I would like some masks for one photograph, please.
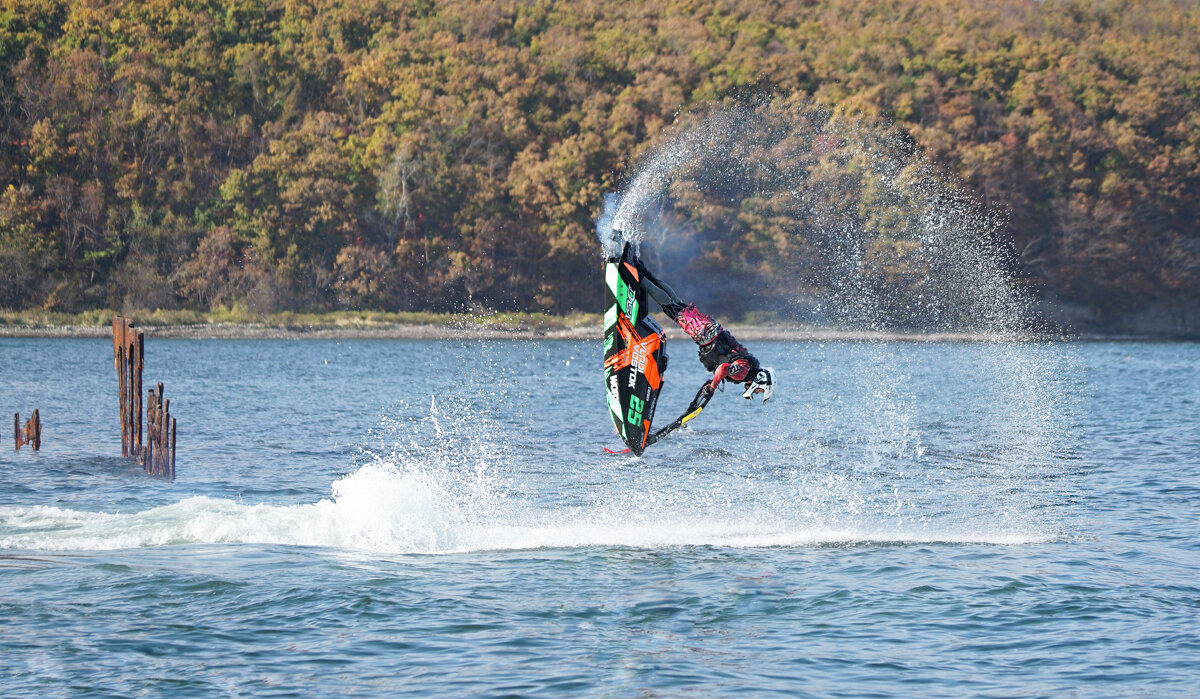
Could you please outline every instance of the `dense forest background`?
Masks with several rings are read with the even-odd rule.
[[[1018,277],[1087,326],[1118,327],[1140,314],[1195,318],[1200,279],[1200,2],[910,0],[549,2],[330,0],[0,0],[0,308],[53,310],[246,307],[263,311],[339,308],[593,310],[599,308],[598,249],[592,228],[604,194],[617,189],[682,108],[733,98],[748,87],[891,120],[984,200],[1006,207]],[[706,254],[737,255],[737,238],[753,233],[733,223]]]

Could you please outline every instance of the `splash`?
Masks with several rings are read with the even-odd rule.
[[[703,306],[710,304],[729,314],[764,310],[784,319],[851,330],[882,331],[954,332],[1007,336],[1023,333],[1036,325],[1029,298],[1013,283],[1011,251],[1003,244],[1004,212],[984,206],[930,161],[907,134],[887,123],[786,100],[762,100],[752,103],[708,105],[682,117],[638,166],[628,186],[608,199],[596,232],[607,253],[624,239],[643,247],[643,255],[685,296]]]
[[[1013,479],[994,480],[987,467],[965,474],[962,463],[946,470],[919,447],[912,424],[896,427],[910,405],[884,397],[875,407],[855,399],[856,410],[837,404],[826,406],[839,424],[840,441],[813,430],[755,440],[755,449],[741,454],[696,446],[715,443],[713,432],[682,436],[670,461],[647,466],[622,459],[562,457],[573,449],[562,446],[549,461],[533,462],[526,447],[507,437],[500,419],[507,411],[482,412],[468,408],[500,399],[476,389],[448,396],[426,405],[399,405],[377,429],[354,471],[332,482],[328,497],[297,505],[249,504],[221,498],[197,497],[135,513],[92,512],[45,506],[0,506],[0,550],[85,551],[205,544],[306,546],[379,554],[445,554],[550,548],[711,546],[736,548],[927,544],[931,543],[1017,545],[1051,541],[1060,534],[1040,522],[1013,515],[1011,495],[996,496],[994,489],[1012,490]],[[502,381],[507,370],[499,359],[480,382]]]
[[[1043,542],[1058,536],[1053,527],[1009,515],[1011,497],[993,498],[992,487],[1011,489],[1013,480],[961,479],[962,468],[944,469],[921,448],[915,406],[870,385],[871,393],[859,397],[852,379],[873,357],[868,353],[823,379],[831,384],[818,413],[790,397],[766,418],[767,430],[745,441],[725,425],[694,428],[650,460],[634,461],[600,455],[594,432],[557,433],[555,441],[530,438],[532,396],[527,387],[541,385],[545,377],[530,377],[520,368],[546,353],[534,342],[482,342],[447,347],[447,360],[465,368],[461,382],[431,398],[397,403],[367,439],[352,471],[332,482],[328,496],[293,504],[246,503],[216,497],[191,497],[169,505],[128,513],[92,512],[45,506],[0,506],[0,549],[59,551],[100,550],[204,544],[305,546],[380,554],[444,554],[548,548],[713,546],[741,548],[924,543],[975,543],[1009,545]]]
[[[1068,413],[1055,383],[1064,359],[1053,345],[1018,340],[1033,322],[996,239],[1002,222],[935,169],[904,135],[885,125],[797,105],[715,106],[687,116],[647,157],[626,189],[609,198],[597,232],[607,245],[614,229],[638,244],[666,281],[713,313],[771,309],[785,318],[867,331],[906,329],[966,332],[1000,340],[955,348],[948,362],[937,347],[878,342],[810,344],[773,363],[787,388],[750,420],[738,420],[730,401],[637,465],[599,455],[598,435],[609,436],[599,384],[583,380],[562,389],[537,343],[463,343],[441,359],[448,366],[465,368],[433,398],[394,406],[366,444],[352,472],[333,482],[328,497],[292,505],[252,504],[200,496],[136,513],[97,513],[50,507],[0,506],[0,549],[89,550],[204,543],[314,546],[393,554],[432,554],[553,547],[790,546],[926,543],[1034,544],[1058,537],[1054,486]],[[578,417],[560,419],[559,434],[532,436],[549,384],[566,393]],[[689,375],[681,358],[671,368],[674,385]],[[765,357],[783,350],[753,346]],[[588,432],[589,414],[601,430]]]
[[[682,546],[713,546],[743,548],[870,544],[945,543],[1025,544],[1045,542],[1053,537],[1045,532],[926,527],[912,525],[905,527],[791,521],[759,511],[735,515],[723,508],[709,511],[693,506],[671,510],[666,505],[677,498],[667,493],[656,509],[651,502],[630,503],[619,498],[607,503],[538,513],[522,507],[483,508],[478,501],[441,481],[435,468],[419,474],[366,465],[333,485],[334,496],[314,503],[285,506],[240,503],[226,499],[194,496],[173,504],[130,514],[99,513],[44,506],[0,506],[0,550],[87,551],[202,544],[246,544],[321,547],[386,554],[441,554],[491,551],[608,546],[651,548]]]
[[[0,548],[11,550],[64,551],[96,551],[199,544],[240,544],[318,547],[382,554],[442,554],[550,548],[608,547],[657,548],[681,546],[710,546],[744,548],[877,544],[967,543],[1014,545],[1049,542],[1054,537],[1038,532],[988,532],[875,529],[824,527],[763,528],[762,523],[665,519],[656,521],[576,520],[557,522],[493,524],[478,522],[467,525],[447,519],[443,506],[458,507],[453,501],[438,501],[443,494],[435,489],[427,491],[397,475],[363,472],[356,479],[386,486],[380,492],[400,492],[405,496],[382,507],[365,508],[352,496],[295,506],[247,505],[224,499],[197,497],[134,514],[97,513],[50,507],[0,507]]]
[[[930,501],[919,490],[936,486],[956,492],[955,509],[981,508],[999,526],[1028,527],[1053,496],[1033,483],[1055,474],[1070,410],[1057,378],[1072,371],[1063,350],[1037,342],[1041,325],[1030,297],[1014,279],[1014,256],[1005,242],[1003,209],[985,206],[930,160],[909,135],[885,122],[791,100],[761,99],[748,102],[704,105],[680,118],[638,164],[627,186],[606,198],[596,233],[607,255],[625,240],[636,244],[648,264],[686,300],[726,319],[755,316],[760,322],[850,331],[874,340],[851,375],[823,375],[820,380],[842,384],[840,394],[857,398],[816,407],[806,429],[819,436],[822,424],[853,425],[859,447],[852,456],[866,482],[879,482],[878,473],[896,473],[894,506],[876,492],[868,508],[917,515]],[[928,406],[946,398],[919,394],[912,378],[938,368],[913,363],[886,340],[893,332],[940,334],[988,342],[973,350],[975,373],[962,379],[960,403],[971,404],[978,422],[970,433],[979,463],[945,462],[927,449]],[[825,367],[846,348],[835,343],[811,348],[812,360]],[[947,474],[938,485],[902,474],[926,469]],[[840,429],[831,429],[829,441],[841,440]],[[787,386],[790,372],[784,366],[780,377]]]
[[[937,484],[920,473],[922,453],[893,451],[898,445],[862,423],[861,444],[833,446],[821,438],[798,443],[794,437],[758,443],[774,455],[768,468],[754,454],[739,458],[720,451],[685,452],[682,461],[653,468],[634,467],[623,460],[560,462],[555,473],[529,467],[513,443],[457,408],[435,406],[422,416],[387,420],[373,439],[387,447],[365,454],[366,463],[332,483],[329,497],[294,505],[249,504],[221,498],[197,497],[135,513],[89,512],[55,507],[0,506],[0,550],[81,551],[205,544],[307,546],[381,554],[442,554],[548,548],[717,546],[739,548],[876,544],[973,543],[1007,545],[1040,543],[1058,536],[1052,529],[1007,518],[1006,512],[972,484],[947,480]]]

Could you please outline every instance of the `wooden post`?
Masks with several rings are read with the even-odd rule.
[[[33,424],[33,451],[37,452],[40,450],[41,440],[41,427],[39,409],[34,409],[32,420]]]
[[[127,318],[116,316],[112,323],[113,333],[114,367],[118,377],[118,389],[121,421],[122,451],[123,456],[137,458],[142,444],[142,374],[144,367],[144,331],[134,329],[133,323]]]
[[[161,457],[161,445],[159,437],[161,421],[162,401],[162,397],[156,388],[154,410],[154,415],[152,425],[153,435],[149,438],[153,449],[153,458],[149,460],[148,472],[152,474],[156,472],[157,462]]]
[[[128,319],[118,316],[112,321],[113,333],[114,367],[118,377],[118,385],[122,447],[122,455],[126,457],[130,456],[128,449],[128,429],[127,416],[128,388],[127,379],[128,373],[127,344],[126,337],[128,330]]]
[[[125,357],[127,362],[126,369],[127,401],[125,406],[127,431],[126,448],[126,457],[134,457],[134,430],[136,422],[134,408],[136,401],[134,390],[136,384],[135,373],[135,364],[132,325],[126,335]]]
[[[14,413],[14,443],[15,445],[14,450],[19,451],[21,444],[21,434],[19,417],[19,413]]]
[[[158,405],[156,412],[156,439],[154,468],[151,472],[155,475],[164,475],[164,464],[168,458],[166,434],[169,426],[169,401],[165,399],[165,391],[162,381],[156,384]]]
[[[175,418],[171,418],[170,452],[170,461],[169,476],[173,481],[175,477],[175,461],[176,447],[177,425]]]
[[[118,352],[121,345],[120,338],[121,329],[124,319],[119,316],[115,316],[112,321],[114,360],[114,370],[119,372],[120,368]]]
[[[165,433],[168,427],[168,410],[169,402],[165,398],[159,383],[158,406],[156,412],[156,443],[155,448],[156,454],[152,474],[161,476],[163,472],[163,465],[168,456],[166,449]]]
[[[138,455],[143,447],[143,425],[142,416],[143,412],[142,397],[142,377],[144,365],[144,332],[138,329],[135,334],[133,346],[135,359],[134,364],[134,384],[132,392],[134,399],[133,413],[135,417],[134,441],[134,456]]]
[[[118,351],[120,360],[119,378],[120,421],[121,425],[122,457],[130,456],[128,449],[128,436],[129,432],[128,417],[128,391],[127,350],[123,345]]]
[[[170,401],[165,399],[164,403],[162,431],[161,435],[163,448],[161,452],[163,457],[160,467],[160,475],[166,476],[169,473],[171,456],[170,447],[170,426],[173,419],[170,415],[169,408]]]
[[[148,394],[146,419],[147,421],[147,439],[146,448],[143,458],[143,463],[144,471],[150,473],[155,455],[155,424],[157,405],[157,399],[154,388],[151,388]]]

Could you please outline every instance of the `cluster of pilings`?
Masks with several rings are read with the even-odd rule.
[[[39,411],[35,409],[30,419],[26,421],[23,428],[21,425],[19,413],[14,413],[14,432],[15,450],[20,450],[22,446],[29,444],[35,452],[40,450],[41,442],[41,424]]]
[[[113,335],[114,366],[118,376],[122,446],[122,455],[127,458],[133,458],[144,467],[145,472],[174,479],[175,473],[176,422],[169,414],[169,401],[163,400],[163,383],[159,383],[148,394],[146,417],[149,443],[143,444],[142,374],[144,366],[144,335],[128,318],[114,317],[112,325]]]
[[[175,453],[177,426],[175,418],[170,416],[170,401],[163,398],[164,387],[160,381],[154,389],[150,390],[147,403],[147,421],[148,441],[142,453],[142,462],[147,473],[164,476],[175,479]]]

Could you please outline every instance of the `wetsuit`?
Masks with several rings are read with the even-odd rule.
[[[739,383],[750,381],[760,367],[758,360],[712,317],[700,311],[692,304],[685,304],[670,287],[650,273],[639,259],[637,263],[641,287],[683,331],[689,335],[698,346],[699,359],[707,370],[714,372],[710,386],[714,390],[722,380]]]

